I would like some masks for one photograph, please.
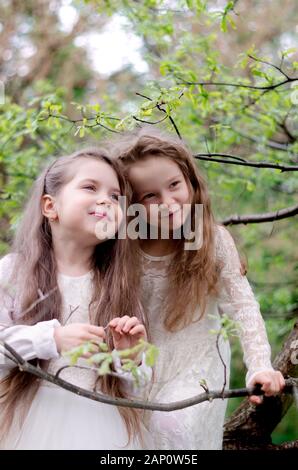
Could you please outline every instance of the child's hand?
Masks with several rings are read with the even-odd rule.
[[[265,396],[272,396],[277,394],[284,388],[285,384],[285,380],[280,371],[269,370],[267,371],[261,372],[255,375],[252,380],[249,384],[249,387],[254,387],[257,383],[262,385],[261,389],[265,392]],[[262,403],[264,397],[252,395],[249,399],[250,402],[257,405]]]
[[[97,344],[104,341],[106,335],[103,327],[82,323],[75,323],[64,326],[59,326],[54,329],[54,337],[56,344],[58,352],[67,351],[85,342],[92,341]]]
[[[114,347],[117,350],[121,350],[130,348],[134,347],[138,343],[140,339],[147,340],[147,336],[146,331],[144,326],[137,317],[130,317],[126,315],[122,317],[117,317],[110,321],[109,325],[113,339]]]

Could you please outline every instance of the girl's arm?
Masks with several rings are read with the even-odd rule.
[[[46,359],[54,358],[59,356],[54,338],[54,328],[61,325],[57,319],[40,322],[33,326],[25,325],[15,325],[12,319],[12,313],[15,307],[15,296],[12,292],[12,289],[7,280],[10,276],[12,269],[14,260],[16,255],[10,254],[0,260],[0,370],[5,373],[15,367],[14,363],[4,356],[5,349],[2,342],[8,343],[24,360],[30,360],[35,358]]]
[[[256,383],[263,383],[263,389],[268,395],[281,390],[284,383],[281,373],[274,370],[271,364],[271,349],[269,344],[263,319],[260,312],[260,308],[259,304],[256,300],[250,285],[245,275],[241,275],[241,265],[237,249],[230,233],[223,226],[218,226],[218,230],[216,240],[216,245],[217,259],[221,265],[220,284],[220,291],[218,305],[221,313],[225,313],[238,323],[239,327],[239,334],[244,356],[244,361],[248,370],[246,377],[246,382],[247,386],[251,386]],[[260,400],[253,400],[255,403]]]

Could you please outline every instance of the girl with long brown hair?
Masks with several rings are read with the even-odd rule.
[[[61,353],[88,341],[98,342],[106,341],[110,349],[120,350],[135,345],[140,338],[146,339],[145,318],[137,295],[136,274],[129,239],[120,240],[115,234],[125,219],[119,200],[121,195],[130,198],[130,192],[117,163],[112,161],[105,151],[96,148],[83,150],[57,159],[45,169],[36,181],[17,233],[11,253],[0,260],[0,340],[8,344],[23,357],[53,374],[69,363]],[[142,425],[139,411],[99,403],[69,392],[20,370],[2,355],[0,363],[0,371],[3,377],[0,383],[0,449],[130,449],[141,448]],[[123,397],[135,393],[131,374],[121,370],[119,359],[115,355],[114,366],[118,373],[103,377],[99,383],[99,390],[116,397]],[[96,371],[84,368],[64,368],[59,377],[75,385],[92,390],[99,380]],[[151,369],[146,365],[144,358],[137,371],[143,384],[150,379]]]
[[[133,191],[133,202],[144,209],[141,219],[147,224],[147,235],[143,229],[139,242],[143,273],[141,279],[143,305],[146,310],[151,341],[159,347],[159,359],[155,369],[154,380],[150,395],[151,400],[167,403],[188,398],[201,393],[200,381],[211,390],[220,390],[229,383],[230,351],[228,342],[216,334],[221,328],[221,319],[225,313],[238,325],[240,338],[248,371],[246,378],[247,385],[261,384],[266,395],[276,394],[284,387],[284,380],[280,372],[273,370],[270,359],[270,349],[259,307],[247,279],[233,240],[227,229],[215,220],[212,211],[206,183],[185,143],[179,139],[152,127],[147,126],[125,134],[114,142],[114,157],[121,159]],[[218,449],[222,448],[223,426],[227,400],[215,400],[181,410],[164,413],[157,411],[147,414],[147,424],[154,439],[154,449]],[[250,400],[258,405],[261,397],[254,396]]]

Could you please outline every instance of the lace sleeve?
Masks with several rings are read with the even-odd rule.
[[[244,361],[248,371],[246,377],[246,384],[248,384],[257,372],[268,370],[272,370],[271,359],[270,361],[271,349],[268,341],[264,322],[260,312],[259,304],[255,299],[254,294],[246,276],[241,274],[241,265],[237,249],[230,233],[223,227],[219,225],[216,240],[216,254],[220,267],[220,289],[218,301],[218,305],[220,313],[225,313],[239,325],[239,334],[244,356]]]
[[[13,320],[12,314],[17,308],[17,304],[14,286],[10,285],[9,279],[12,271],[15,255],[9,254],[0,260],[0,376],[4,375],[15,367],[15,363],[9,359],[7,352],[3,345],[4,341],[8,344],[25,360],[30,360],[37,357],[43,359],[49,359],[59,356],[54,338],[54,328],[61,325],[58,320],[42,321],[32,326],[26,325],[16,325]]]

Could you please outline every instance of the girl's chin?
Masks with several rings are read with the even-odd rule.
[[[187,217],[183,217],[183,215],[180,210],[179,212],[172,215],[174,216],[170,216],[169,221],[169,230],[172,231],[182,230],[183,228],[183,226]]]
[[[101,241],[103,241],[114,238],[118,230],[118,226],[114,223],[112,222],[102,221],[98,221],[95,226],[94,232],[97,239]]]

